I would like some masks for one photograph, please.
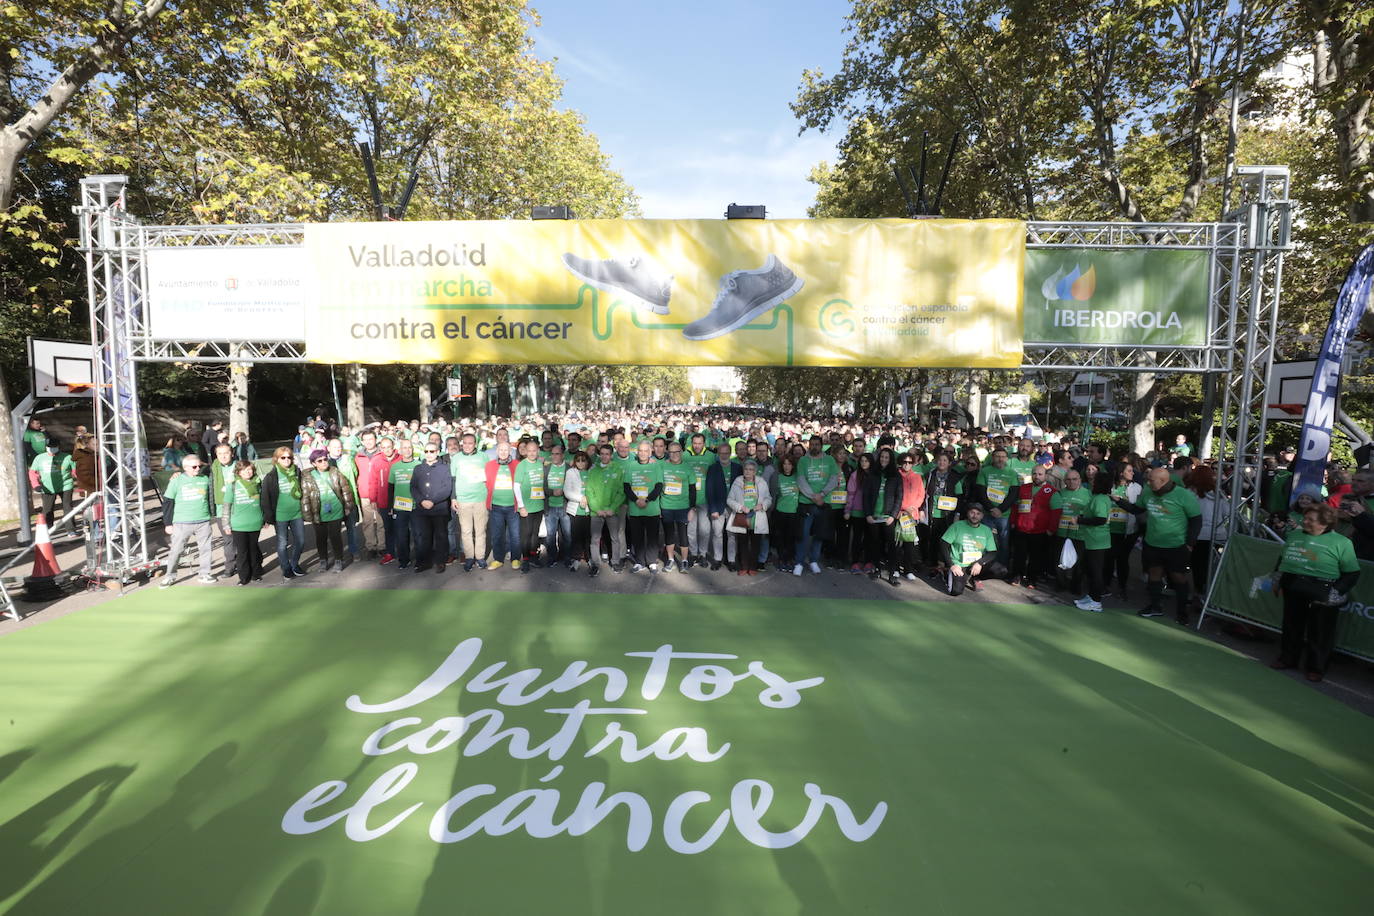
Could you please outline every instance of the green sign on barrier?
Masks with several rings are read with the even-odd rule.
[[[1126,250],[1059,248],[1027,250],[1024,277],[1024,339],[1027,345],[1103,344],[1150,347],[1202,347],[1207,343],[1210,253],[1197,250]]]
[[[1282,624],[1282,601],[1265,588],[1265,581],[1277,567],[1283,548],[1281,543],[1238,535],[1231,539],[1223,554],[1216,584],[1209,605],[1226,613],[1277,628]],[[1360,578],[1351,594],[1351,600],[1342,610],[1338,624],[1337,649],[1367,659],[1374,659],[1374,563],[1362,562]]]

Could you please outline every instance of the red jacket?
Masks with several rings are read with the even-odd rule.
[[[1035,483],[1021,484],[1018,490],[1017,504],[1012,514],[1012,524],[1016,530],[1029,534],[1055,533],[1058,528],[1061,512],[1050,508],[1050,502],[1055,492],[1055,488],[1047,483],[1040,485],[1037,490]]]
[[[490,459],[486,465],[487,494],[486,505],[489,511],[492,506],[492,499],[497,478],[498,469],[503,467],[498,459]],[[520,505],[521,501],[519,495],[518,488],[514,487],[514,472],[521,460],[512,455],[506,467],[511,478],[514,491],[516,507]]]
[[[386,509],[390,507],[389,484],[390,469],[400,458],[399,452],[394,452],[389,460],[379,451],[372,455],[365,455],[361,452],[355,453],[354,459],[358,470],[357,487],[360,498],[370,500],[380,509]]]
[[[924,506],[925,498],[925,486],[924,481],[920,474],[914,471],[899,470],[903,484],[901,509],[913,517],[919,519]]]

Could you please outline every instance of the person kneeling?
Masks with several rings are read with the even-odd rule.
[[[975,591],[983,588],[980,579],[988,577],[999,578],[1005,577],[1006,571],[996,559],[997,542],[994,532],[983,524],[984,510],[980,503],[972,502],[965,508],[966,519],[952,523],[942,537],[940,548],[943,561],[947,569],[946,580],[949,595],[960,596],[970,584]]]

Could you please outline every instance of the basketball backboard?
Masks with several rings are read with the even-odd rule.
[[[1266,419],[1273,420],[1302,421],[1317,364],[1315,360],[1274,362],[1265,392],[1266,404]]]
[[[37,399],[50,398],[93,398],[94,367],[93,348],[89,342],[78,342],[28,337],[28,349],[33,397]]]

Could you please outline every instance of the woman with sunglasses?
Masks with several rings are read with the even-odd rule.
[[[317,553],[322,571],[342,572],[344,568],[344,554],[342,538],[344,519],[356,509],[351,486],[339,470],[331,465],[326,449],[316,449],[310,455],[311,471],[302,476],[303,488],[302,508],[305,520],[315,527]]]
[[[579,560],[585,560],[588,565],[588,575],[594,577],[599,573],[599,567],[592,557],[590,540],[591,528],[591,516],[583,478],[592,463],[586,452],[578,451],[573,456],[572,465],[565,474],[563,489],[567,504],[568,515],[571,520],[571,548],[569,554],[569,570],[576,571]]]
[[[916,469],[918,459],[916,454],[909,452],[900,456],[898,469],[902,484],[901,497],[897,521],[898,563],[893,572],[902,572],[909,581],[917,580],[916,574],[919,526],[923,520],[923,508],[925,500],[925,485],[923,477]]]
[[[281,446],[273,453],[273,469],[264,476],[260,492],[260,499],[265,523],[271,524],[275,527],[279,567],[285,579],[306,575],[299,563],[304,539],[304,525],[302,511],[303,492],[300,473],[296,468],[294,455],[290,446]]]

